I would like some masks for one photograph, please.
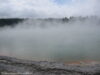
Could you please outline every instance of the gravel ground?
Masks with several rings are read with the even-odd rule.
[[[15,58],[11,57],[4,56],[0,56],[0,75],[100,75],[100,64],[98,63],[82,65],[83,64],[76,64],[78,65],[74,64],[67,64],[67,65],[63,63],[54,62],[42,61],[32,61],[20,59]]]

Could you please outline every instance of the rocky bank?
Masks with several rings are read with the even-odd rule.
[[[0,56],[0,75],[100,75],[100,65],[99,63],[93,64],[82,65],[82,64],[77,65],[73,64],[67,64],[67,65],[63,63],[54,62],[42,61],[32,61],[20,59],[15,58],[11,57],[4,56]]]

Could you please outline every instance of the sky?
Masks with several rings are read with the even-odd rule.
[[[100,16],[99,14],[100,12],[100,0],[0,0],[0,18],[7,17],[17,17],[32,18],[48,18],[55,17],[53,18],[57,17],[55,18],[62,17],[78,16],[88,16],[95,15]]]
[[[73,1],[71,0],[55,0],[53,1],[59,5],[69,4]]]

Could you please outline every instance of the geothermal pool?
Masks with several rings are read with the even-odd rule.
[[[10,56],[14,56],[15,57],[28,59],[35,60],[47,60],[64,61],[82,60],[100,60],[100,28],[99,24],[93,22],[93,23],[87,21],[85,22],[76,22],[64,23],[57,21],[59,22],[47,22],[28,20],[26,21],[18,24],[14,27],[6,27],[0,28],[0,55]]]

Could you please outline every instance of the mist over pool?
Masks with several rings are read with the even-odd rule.
[[[14,27],[10,27],[8,26],[0,28],[0,55],[14,56],[15,57],[28,59],[37,60],[49,60],[62,61],[79,60],[83,60],[87,59],[92,60],[100,60],[100,19],[92,19],[91,18],[84,20],[78,20],[80,19],[74,20],[74,19],[68,22],[64,22],[60,20],[50,20],[32,19],[28,19],[24,21],[19,23]]]

